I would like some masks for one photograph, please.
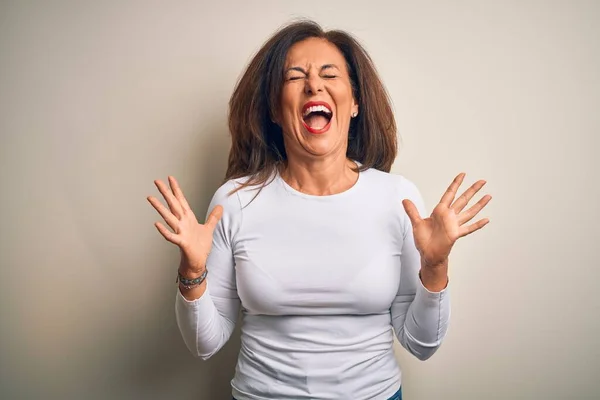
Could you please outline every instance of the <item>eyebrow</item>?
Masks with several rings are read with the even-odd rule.
[[[293,66],[295,67],[291,67],[286,70],[285,73],[287,73],[291,71],[297,71],[302,73],[306,75],[307,73],[307,71],[301,67],[297,66]],[[326,69],[340,69],[334,64],[323,64],[325,65],[321,66],[320,71],[322,71]]]

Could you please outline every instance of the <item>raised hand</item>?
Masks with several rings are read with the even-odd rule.
[[[423,219],[419,214],[414,204],[409,200],[403,200],[403,205],[412,223],[415,244],[421,255],[422,268],[433,268],[447,264],[448,257],[453,246],[458,239],[468,235],[482,228],[490,221],[486,218],[467,225],[488,203],[491,199],[491,195],[485,195],[475,204],[464,212],[463,210],[474,196],[485,184],[484,180],[477,181],[459,197],[455,200],[457,192],[466,175],[462,173],[455,178],[442,197],[440,202],[433,210],[431,216]]]
[[[200,273],[204,271],[206,260],[211,249],[214,229],[222,216],[223,210],[222,206],[216,206],[209,215],[205,224],[200,224],[194,214],[174,177],[168,177],[170,187],[160,180],[156,180],[155,184],[167,203],[168,209],[155,197],[151,196],[147,198],[150,203],[158,212],[172,231],[159,222],[155,222],[155,226],[165,239],[179,247],[182,255],[182,264],[193,273]]]

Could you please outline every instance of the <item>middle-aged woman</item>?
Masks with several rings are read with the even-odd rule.
[[[456,240],[484,227],[488,219],[470,222],[492,198],[487,194],[467,210],[467,204],[486,182],[480,180],[457,197],[464,174],[458,174],[428,218],[418,188],[405,177],[388,173],[397,153],[396,127],[388,97],[368,54],[349,34],[341,31],[324,31],[314,22],[295,22],[277,31],[254,56],[230,99],[229,124],[232,142],[225,182],[214,194],[205,224],[199,223],[175,179],[155,182],[167,205],[150,196],[149,200],[171,229],[157,222],[158,232],[181,249],[175,317],[188,350],[205,360],[215,354],[229,340],[242,307],[241,347],[231,390],[236,400],[291,399],[401,399],[401,374],[392,348],[394,331],[403,347],[421,361],[430,357],[439,347],[447,331],[450,309],[447,272],[449,254]]]

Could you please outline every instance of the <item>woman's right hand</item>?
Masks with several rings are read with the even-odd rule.
[[[175,178],[170,175],[169,180],[170,189],[163,181],[156,180],[155,184],[167,203],[168,209],[155,197],[149,196],[148,201],[158,212],[172,231],[159,222],[154,225],[166,240],[180,247],[182,258],[180,268],[182,274],[189,275],[201,274],[205,270],[206,261],[211,250],[214,230],[223,213],[223,208],[219,205],[214,208],[204,224],[200,224],[184,196]]]

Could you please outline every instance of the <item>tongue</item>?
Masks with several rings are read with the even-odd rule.
[[[306,124],[313,129],[321,129],[325,127],[329,121],[325,116],[317,114],[310,114],[305,120]]]

